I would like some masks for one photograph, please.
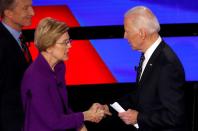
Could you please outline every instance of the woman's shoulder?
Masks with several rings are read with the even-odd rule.
[[[39,84],[39,85],[44,83],[45,81],[45,84],[47,80],[48,82],[48,77],[50,76],[46,76],[48,75],[44,72],[45,71],[41,69],[39,65],[35,60],[28,68],[25,72],[23,77],[23,81],[21,82],[26,83],[30,85],[35,85]]]

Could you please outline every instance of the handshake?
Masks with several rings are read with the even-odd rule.
[[[112,115],[109,110],[109,107],[106,105],[102,105],[98,103],[94,103],[89,109],[89,110],[83,112],[84,117],[84,121],[88,121],[96,123],[99,123],[102,119],[108,115]],[[128,109],[126,112],[122,107],[121,109],[121,106],[117,104],[119,103],[115,103],[111,105],[117,112],[118,110],[118,115],[123,122],[128,125],[132,125],[136,128],[138,129],[139,127],[137,123],[137,121],[138,111],[132,109]],[[84,124],[80,129],[79,131],[87,131],[86,127],[85,126]]]
[[[94,103],[89,109],[89,110],[83,112],[85,122],[86,121],[91,121],[89,122],[99,123],[102,119],[108,115],[112,115],[111,114],[109,111],[109,109],[107,105],[102,105],[98,103]]]

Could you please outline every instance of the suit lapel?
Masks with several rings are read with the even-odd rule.
[[[155,50],[151,56],[147,64],[143,73],[140,81],[138,82],[141,84],[149,77],[152,75],[151,73],[154,68],[155,68],[156,60],[160,54],[165,44],[163,41],[159,44],[159,45]]]
[[[6,46],[10,47],[9,50],[11,51],[9,51],[12,55],[13,57],[17,57],[17,58],[19,62],[20,63],[24,63],[25,65],[29,64],[26,62],[26,60],[20,47],[18,44],[18,43],[9,31],[5,28],[1,22],[0,23],[0,27],[3,33],[1,34],[5,37],[3,38],[6,38],[6,44],[7,44]]]

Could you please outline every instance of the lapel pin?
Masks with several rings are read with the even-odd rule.
[[[151,62],[149,65],[152,66]]]

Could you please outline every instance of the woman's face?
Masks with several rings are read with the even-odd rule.
[[[51,53],[52,57],[58,61],[64,61],[68,59],[68,52],[70,47],[71,49],[71,41],[69,37],[69,35],[67,32],[65,33],[61,36],[60,37],[56,42],[56,44],[51,47]]]

